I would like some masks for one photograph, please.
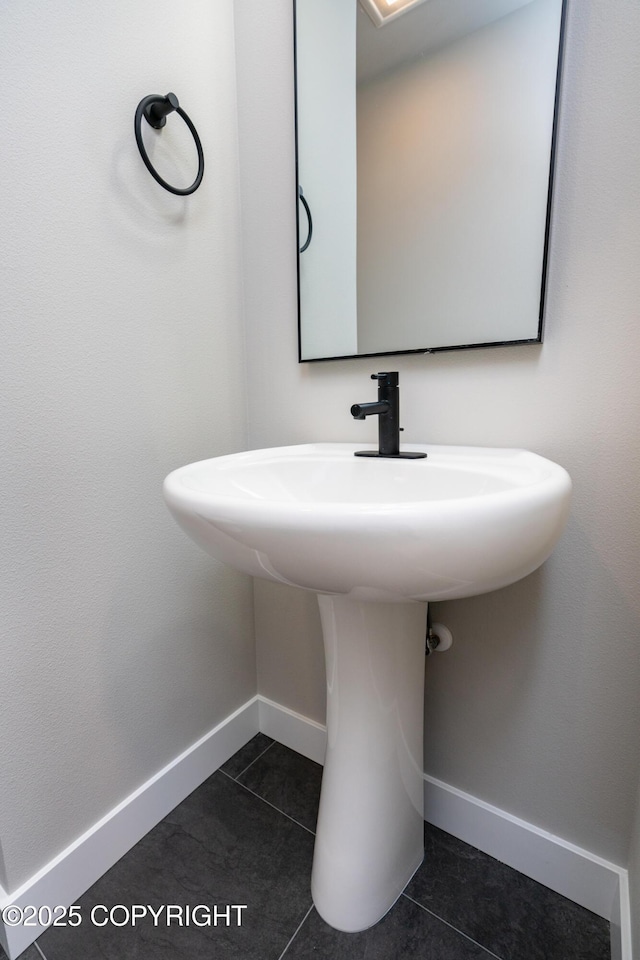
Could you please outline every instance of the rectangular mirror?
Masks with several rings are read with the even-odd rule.
[[[565,0],[294,0],[298,201],[299,357],[300,361],[444,350],[512,343],[536,343],[542,339],[555,132]]]

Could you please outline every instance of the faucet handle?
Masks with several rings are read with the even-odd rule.
[[[388,387],[398,387],[399,375],[397,371],[394,372],[381,372],[371,375],[371,380],[377,380],[380,382],[384,381]]]

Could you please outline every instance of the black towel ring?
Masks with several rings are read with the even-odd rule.
[[[305,243],[300,248],[300,253],[304,252],[309,246],[312,238],[313,228],[312,216],[308,202],[304,196],[302,186],[299,185],[298,190],[299,198],[303,205],[307,216],[308,224],[308,234]]]
[[[160,95],[151,95],[142,99],[138,105],[135,113],[134,128],[137,145],[142,158],[148,170],[158,183],[168,191],[176,195],[185,196],[193,193],[200,185],[204,171],[204,156],[200,139],[194,125],[188,116],[179,105],[178,98],[171,92],[164,97]],[[189,129],[194,139],[198,155],[198,173],[193,183],[188,188],[177,188],[166,182],[157,172],[151,163],[143,143],[141,126],[143,114],[149,124],[156,129],[160,129],[166,125],[166,116],[174,111],[182,118]]]

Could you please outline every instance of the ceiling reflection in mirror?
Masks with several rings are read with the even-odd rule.
[[[564,0],[385,0],[294,0],[295,20],[298,213],[299,337],[301,361],[541,341],[543,319],[559,67]],[[384,22],[374,8],[397,8]]]

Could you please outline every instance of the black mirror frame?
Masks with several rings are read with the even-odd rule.
[[[536,338],[432,347],[424,347],[415,349],[306,358],[302,356],[301,304],[300,291],[300,240],[301,236],[300,217],[300,203],[296,204],[297,292],[298,363],[311,363],[360,358],[433,353],[532,344],[541,344],[543,340],[548,274],[548,260],[551,230],[555,170],[557,158],[557,144],[568,0],[562,0],[554,105],[545,227],[538,322],[538,332]],[[296,0],[292,0],[293,12],[293,35],[294,107],[296,198],[300,196],[298,142],[298,101],[296,29],[297,23]]]

